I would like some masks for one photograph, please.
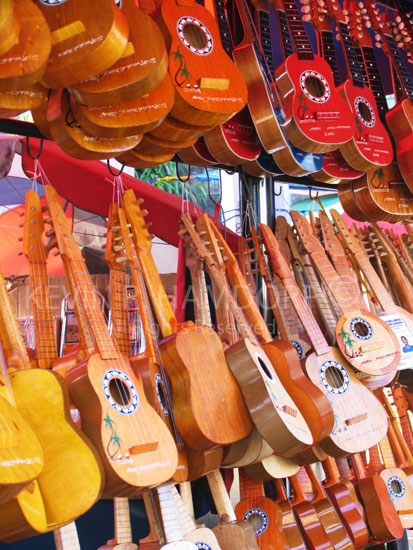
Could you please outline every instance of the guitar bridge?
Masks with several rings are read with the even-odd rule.
[[[287,414],[288,414],[294,417],[297,417],[297,410],[287,405],[283,405],[281,408],[281,410]]]
[[[345,421],[346,425],[350,426],[361,422],[367,419],[368,418],[368,414],[367,412],[360,415],[350,418]]]
[[[366,140],[372,143],[382,144],[384,141],[384,137],[375,135],[371,135],[369,133]]]
[[[153,441],[153,442],[144,443],[140,445],[135,445],[129,448],[129,451],[128,449],[130,455],[136,455],[154,451],[156,450],[158,446],[158,442],[157,441]]]
[[[336,120],[340,118],[340,113],[338,112],[327,112],[324,111],[320,112],[316,112],[315,114],[315,118],[318,120]]]

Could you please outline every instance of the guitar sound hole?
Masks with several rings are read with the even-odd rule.
[[[310,94],[315,97],[319,98],[323,96],[325,92],[325,88],[320,79],[312,76],[308,76],[305,80],[305,86]]]
[[[123,381],[118,378],[112,378],[109,383],[109,392],[114,401],[119,405],[123,407],[128,405],[130,403],[131,397],[130,391],[127,385]]]
[[[255,533],[255,534],[260,532],[263,526],[264,521],[263,520],[262,516],[259,514],[252,514],[248,519],[248,521],[251,525]]]
[[[361,116],[364,120],[367,123],[371,122],[372,118],[372,115],[368,107],[365,103],[361,102],[360,102],[358,106],[359,111]]]
[[[354,324],[353,328],[355,332],[358,336],[362,338],[367,336],[369,333],[369,327],[364,323],[360,321]]]
[[[271,380],[273,380],[273,378],[272,374],[268,369],[266,365],[262,359],[260,358],[258,358],[258,362],[259,362],[261,368],[266,376]]]
[[[338,389],[344,386],[345,382],[344,377],[341,371],[341,370],[334,366],[328,366],[325,371],[325,377],[328,384],[333,388]]]
[[[189,44],[193,47],[200,50],[204,49],[206,47],[208,42],[205,34],[199,26],[192,23],[186,23],[183,28],[183,33],[184,37]]]
[[[401,484],[398,480],[394,479],[391,482],[390,487],[391,485],[391,489],[395,495],[402,495],[403,491],[403,488]]]

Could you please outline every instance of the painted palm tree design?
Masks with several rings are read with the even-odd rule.
[[[349,357],[354,357],[354,348],[355,340],[351,338],[351,334],[345,331],[344,326],[341,331],[340,335],[343,341],[345,352],[345,354]]]
[[[106,415],[103,419],[104,427],[105,425],[105,430],[109,436],[109,440],[107,444],[107,450],[108,456],[113,460],[120,450],[121,446],[121,441],[118,435],[117,436],[114,420],[110,418],[108,410]]]
[[[190,82],[191,75],[187,68],[185,59],[183,55],[180,50],[180,46],[179,45],[175,51],[171,52],[173,57],[173,61],[180,63],[174,77],[176,84],[180,87]]]
[[[375,189],[387,187],[383,181],[384,177],[384,172],[382,168],[377,168],[374,172],[370,182],[371,184]],[[376,178],[378,180],[376,184],[375,182]]]
[[[301,93],[298,98],[299,102],[298,107],[298,115],[303,119],[308,108],[305,96],[303,93]]]
[[[358,135],[358,137],[361,137],[362,131],[362,126],[360,121],[358,117],[356,116],[355,120],[356,128],[356,132]]]

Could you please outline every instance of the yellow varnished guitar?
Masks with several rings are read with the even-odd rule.
[[[96,446],[103,461],[107,479],[104,491],[109,495],[126,496],[136,493],[136,489],[157,484],[170,478],[176,468],[177,457],[175,444],[169,431],[156,413],[150,406],[145,396],[141,379],[133,373],[127,358],[120,353],[110,337],[94,288],[79,249],[71,233],[69,223],[62,209],[58,196],[52,187],[46,185],[45,190],[48,207],[61,255],[66,257],[73,280],[73,286],[83,307],[86,319],[91,328],[95,343],[94,352],[81,363],[68,372],[67,378],[70,395],[81,414],[82,428]]]
[[[54,529],[58,525],[71,521],[88,510],[100,496],[103,486],[103,468],[96,450],[88,439],[75,425],[70,416],[69,400],[66,387],[50,370],[54,341],[53,322],[51,314],[50,294],[46,291],[45,248],[42,238],[43,222],[40,198],[34,191],[28,190],[26,198],[23,250],[30,262],[32,300],[36,313],[35,329],[37,348],[37,369],[31,367],[5,287],[1,278],[0,290],[2,303],[0,324],[2,328],[2,340],[7,364],[11,372],[11,380],[17,406],[38,436],[45,454],[45,468],[37,478],[40,500],[37,507],[34,502],[26,502],[23,497],[34,498],[29,490],[0,510],[0,518],[7,517],[7,521],[1,525],[1,540],[11,541]],[[41,528],[31,518],[37,518],[45,512],[46,525]],[[58,355],[54,344],[54,355]]]

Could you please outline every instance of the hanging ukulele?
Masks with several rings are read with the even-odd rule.
[[[128,358],[122,355],[110,337],[102,311],[82,255],[71,233],[68,221],[55,191],[49,184],[45,189],[48,207],[60,252],[66,259],[69,265],[75,291],[82,289],[78,294],[95,341],[95,349],[86,359],[66,374],[70,394],[82,417],[82,428],[94,443],[103,461],[107,477],[105,491],[108,495],[125,496],[136,493],[136,488],[150,486],[169,479],[176,469],[177,463],[176,447],[170,432],[148,402],[144,394],[142,380],[131,369]]]
[[[350,140],[354,134],[355,126],[348,107],[336,90],[331,69],[327,62],[319,56],[314,54],[304,26],[301,19],[295,0],[272,0],[273,9],[284,9],[295,47],[295,53],[287,57],[284,62],[275,71],[276,84],[281,94],[283,107],[285,114],[284,128],[289,139],[298,147],[311,152],[323,152],[335,150]]]
[[[260,224],[259,228],[269,259],[272,270],[279,275],[299,317],[312,343],[314,351],[306,360],[305,365],[307,375],[313,383],[321,389],[328,399],[334,411],[335,424],[332,433],[318,445],[331,456],[340,456],[370,447],[369,441],[379,442],[385,434],[385,414],[380,404],[374,396],[357,378],[354,372],[338,349],[329,346],[310,309],[305,299],[294,280],[291,270],[280,253],[278,244],[273,233],[266,225]]]
[[[340,148],[344,158],[353,168],[363,171],[388,165],[393,159],[393,150],[390,138],[386,130],[380,120],[373,94],[363,79],[363,73],[357,58],[355,50],[347,26],[347,18],[343,13],[338,0],[326,0],[330,14],[338,26],[348,71],[350,77],[339,87],[339,91],[345,98],[350,108],[357,127],[352,138]]]
[[[391,372],[395,374],[401,355],[399,343],[394,333],[385,322],[365,309],[359,309],[332,265],[329,261],[321,244],[311,233],[306,218],[296,211],[292,211],[291,216],[304,246],[314,261],[318,271],[326,282],[343,313],[342,317],[337,322],[336,330],[337,344],[344,356],[355,369],[372,376],[380,376]]]

